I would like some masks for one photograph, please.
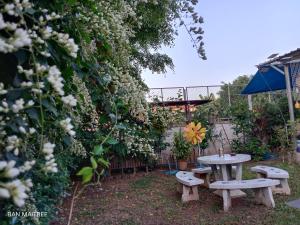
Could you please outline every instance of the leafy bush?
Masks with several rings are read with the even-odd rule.
[[[286,138],[286,133],[279,134],[277,131],[278,128],[285,128],[288,118],[287,104],[285,96],[278,95],[270,102],[267,96],[259,95],[254,98],[252,111],[248,110],[248,105],[245,100],[241,100],[234,103],[230,109],[230,115],[231,113],[234,132],[237,137],[232,143],[232,149],[237,152],[244,152],[253,155],[255,160],[261,160],[266,152],[272,151],[275,152],[279,150],[281,141],[282,138]]]
[[[180,129],[180,131],[174,134],[173,146],[172,151],[177,160],[186,160],[191,155],[192,151],[192,145],[188,142],[186,140],[183,135],[182,131]]]

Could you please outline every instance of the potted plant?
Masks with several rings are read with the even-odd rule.
[[[184,138],[183,134],[180,129],[180,131],[174,134],[173,145],[172,151],[174,155],[178,161],[180,171],[181,170],[186,170],[187,168],[187,160],[190,155],[191,155],[192,149],[192,145]]]

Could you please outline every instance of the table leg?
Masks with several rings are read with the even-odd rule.
[[[240,163],[236,165],[236,180],[242,180],[242,164]]]
[[[230,178],[229,170],[227,165],[221,165],[221,169],[223,181],[228,181]]]
[[[215,181],[220,180],[218,173],[218,170],[216,165],[211,165],[212,171],[214,178],[214,180],[217,180]]]
[[[232,166],[230,165],[221,165],[222,180],[226,181],[230,180],[232,176],[231,171],[232,173]],[[246,196],[246,195],[247,194],[240,190],[230,190],[230,194],[231,198],[241,197]],[[242,178],[242,164],[237,164],[236,175],[236,180],[241,180]],[[219,191],[221,190],[218,190],[214,192],[214,193],[220,196],[222,196],[222,192]]]

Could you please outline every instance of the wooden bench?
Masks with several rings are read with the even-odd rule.
[[[251,170],[252,172],[256,172],[258,178],[266,178],[275,179],[280,181],[280,183],[279,185],[272,188],[272,191],[277,194],[281,194],[290,195],[291,193],[291,191],[288,183],[289,173],[286,171],[282,169],[268,166],[257,165],[259,166],[252,167]]]
[[[212,171],[211,167],[205,167],[201,168],[196,168],[192,169],[192,171],[195,177],[199,178],[204,180],[204,186],[209,187],[210,181],[210,176],[212,172]]]
[[[275,207],[275,204],[271,188],[272,187],[281,183],[277,180],[268,179],[264,178],[259,178],[261,179],[243,180],[219,181],[210,184],[209,188],[222,190],[223,201],[224,211],[228,211],[231,206],[231,201],[230,190],[241,189],[253,189],[255,193],[255,198],[258,203],[266,205],[268,207]]]
[[[201,179],[194,177],[193,172],[181,171],[180,171],[176,173],[176,178],[179,183],[178,190],[181,194],[182,192],[182,202],[186,202],[194,200],[199,200],[198,187],[200,185],[204,183],[205,182]]]

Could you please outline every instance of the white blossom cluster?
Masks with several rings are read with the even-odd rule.
[[[10,161],[0,161],[0,178],[2,177],[12,179],[14,180],[4,183],[5,182],[0,182],[0,198],[6,198],[4,199],[12,198],[13,202],[19,207],[22,207],[25,203],[25,199],[29,197],[28,196],[26,192],[29,192],[31,187],[33,186],[31,179],[27,179],[24,181],[19,180],[21,179],[15,179],[19,174],[28,170],[33,166],[35,162],[33,161],[29,162],[25,162],[24,168],[20,167],[19,168],[15,167],[16,163],[16,161],[12,160]]]
[[[15,155],[18,155],[19,153],[19,148],[21,143],[21,139],[16,136],[17,135],[11,135],[13,136],[8,136],[7,139],[7,145],[5,149],[8,151],[13,151]]]
[[[64,103],[72,107],[77,105],[77,100],[73,95],[70,95],[62,97],[63,104]]]
[[[51,96],[56,102],[60,103],[64,106],[69,106],[73,107],[77,105],[77,99],[72,95],[64,92],[64,81],[60,69],[55,65],[48,65],[45,60],[38,61],[36,56],[48,58],[52,56],[48,50],[48,40],[56,42],[61,48],[65,49],[69,56],[76,58],[79,49],[74,40],[67,34],[55,31],[56,28],[49,26],[49,22],[61,18],[61,16],[46,9],[38,9],[28,0],[20,0],[0,1],[0,53],[12,53],[24,49],[33,56],[26,65],[18,65],[17,70],[22,80],[13,87],[6,88],[4,84],[0,82],[0,148],[2,151],[0,155],[0,199],[11,199],[14,204],[18,207],[23,207],[33,185],[32,181],[26,177],[33,169],[37,167],[46,173],[56,173],[58,170],[54,152],[55,144],[50,142],[45,143],[41,140],[50,139],[45,131],[43,139],[39,139],[41,128],[41,123],[29,124],[29,110],[35,109],[42,110],[46,110],[40,102],[47,96]],[[74,136],[75,134],[70,118],[68,118],[59,124],[52,124],[59,130],[61,125],[69,135]],[[34,158],[37,154],[30,159],[24,160],[25,150],[31,151],[31,148],[39,149],[45,155],[44,159]],[[16,90],[25,90],[29,95],[19,97],[13,101],[5,96]],[[23,19],[33,17],[31,11],[38,12],[42,16],[37,20],[33,20],[27,25],[28,19]],[[14,124],[17,120],[19,125],[14,126],[12,130],[7,129],[8,124]],[[6,160],[5,155],[9,155],[13,154],[16,160]],[[37,115],[33,114],[30,116],[37,117]],[[37,160],[43,163],[36,163]]]
[[[63,96],[64,94],[63,86],[64,86],[63,82],[63,78],[61,77],[61,73],[57,66],[51,66],[48,71],[48,74],[47,79],[51,84],[56,92],[60,95]]]
[[[73,76],[73,82],[76,86],[78,88],[78,92],[81,94],[82,98],[79,98],[80,107],[81,113],[85,115],[87,119],[85,120],[87,121],[80,121],[80,119],[76,120],[82,128],[83,130],[93,132],[97,131],[99,127],[99,116],[96,110],[96,108],[92,101],[89,91],[84,82],[75,74],[75,76]]]
[[[149,122],[148,113],[148,105],[145,98],[146,94],[144,90],[142,89],[144,89],[138,81],[127,73],[125,74],[118,74],[118,77],[114,79],[114,83],[117,87],[117,92],[116,92],[121,99],[129,106],[131,115],[139,120],[144,122],[147,123]]]
[[[71,136],[75,136],[76,133],[75,132],[73,129],[74,127],[71,123],[71,118],[66,118],[65,120],[61,120],[60,122],[60,126]]]
[[[148,138],[142,137],[138,135],[137,134],[138,130],[139,130],[143,129],[139,126],[134,126],[131,128],[127,128],[125,133],[124,136],[124,143],[126,144],[127,150],[129,155],[133,157],[155,158],[156,158],[156,153],[155,155],[153,147],[151,144],[152,140]],[[148,131],[143,131],[146,132]]]
[[[42,151],[45,155],[45,159],[46,161],[45,165],[44,170],[48,172],[52,172],[54,173],[58,172],[57,163],[55,163],[55,160],[53,152],[54,152],[55,144],[53,144],[49,142],[48,142],[43,145],[43,147]]]
[[[70,148],[70,151],[77,156],[82,156],[80,157],[86,158],[87,156],[87,152],[85,148],[82,144],[81,141],[80,141],[76,139],[75,138],[72,142],[72,144]]]

